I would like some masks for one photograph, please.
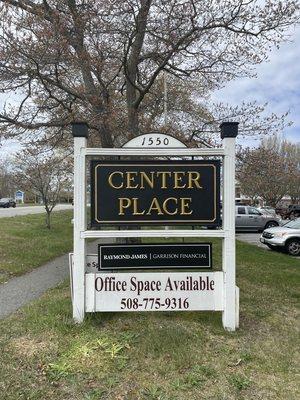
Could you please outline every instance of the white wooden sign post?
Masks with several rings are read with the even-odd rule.
[[[238,123],[232,122],[221,123],[221,136],[223,144],[222,148],[186,148],[184,144],[168,135],[156,134],[143,135],[134,139],[122,148],[87,148],[88,129],[86,123],[73,123],[74,149],[74,252],[70,258],[73,313],[74,320],[79,323],[83,321],[85,312],[108,311],[175,311],[201,310],[222,311],[222,322],[226,330],[234,331],[239,325],[239,291],[236,285],[235,217],[235,141],[238,131]],[[88,230],[86,218],[86,164],[88,156],[161,157],[203,157],[222,156],[223,190],[222,196],[223,214],[222,228],[217,230],[205,229],[174,229],[166,231],[162,229],[140,230],[115,229],[109,230]],[[176,237],[180,238],[196,237],[201,238],[218,237],[222,239],[222,271],[208,272],[116,272],[96,271],[85,265],[96,264],[96,256],[86,255],[86,240],[90,238],[109,238],[114,239],[120,237]]]

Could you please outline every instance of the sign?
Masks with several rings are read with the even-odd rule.
[[[235,141],[238,131],[238,122],[223,122],[220,127],[223,146],[219,148],[184,148],[182,144],[171,147],[167,135],[156,134],[146,135],[133,139],[122,148],[87,148],[88,124],[76,121],[72,127],[74,139],[74,256],[70,255],[71,290],[74,321],[82,323],[86,312],[143,311],[188,311],[193,310],[222,311],[222,323],[226,330],[234,331],[239,325],[239,290],[236,286],[236,265],[234,209],[235,189]],[[116,238],[138,237],[192,237],[204,238],[211,236],[222,239],[222,271],[197,271],[190,259],[186,265],[180,261],[181,271],[169,271],[177,266],[173,264],[173,255],[189,257],[196,252],[183,248],[172,251],[173,242],[165,247],[147,249],[139,246],[124,249],[118,254],[124,256],[125,263],[121,265],[121,259],[104,259],[104,255],[119,255],[114,252],[109,254],[107,245],[102,255],[86,255],[86,243],[88,239],[104,239],[112,241]],[[87,200],[87,160],[90,156],[100,158],[91,162],[91,225],[86,222]],[[211,157],[222,159],[222,189],[223,221],[221,229],[212,231],[202,229],[201,225],[212,227],[220,225],[220,162]],[[174,161],[177,157],[190,158],[195,156],[202,161]],[[141,229],[129,229],[128,224],[149,225]],[[167,232],[162,228],[172,224],[178,224]],[[160,255],[153,265],[153,254]],[[154,266],[165,270],[157,272],[153,271]],[[140,267],[150,268],[146,271],[136,271]],[[162,225],[155,228],[149,224]],[[128,157],[137,157],[133,162]],[[141,265],[145,258],[149,262]],[[169,160],[161,160],[162,155]],[[116,229],[123,224],[124,229]],[[104,262],[114,262],[116,266]],[[109,162],[105,157],[112,157]],[[187,226],[178,227],[179,223]],[[135,270],[127,270],[132,266]]]
[[[187,146],[177,139],[169,135],[164,134],[160,133],[151,133],[138,136],[125,143],[123,147],[126,148],[179,148],[183,148]]]
[[[91,223],[93,227],[103,224],[162,224],[187,223],[217,226],[220,222],[220,163],[216,159],[206,161],[115,161],[91,161]]]
[[[169,244],[157,244],[141,245],[137,244],[123,245],[98,245],[98,260],[99,270],[119,270],[142,269],[173,269],[194,268],[211,268],[211,243],[175,244]]]
[[[22,202],[24,201],[24,192],[23,192],[19,190],[20,191],[16,191],[15,196],[15,200],[18,201],[18,200]]]
[[[99,271],[98,259],[98,255],[96,254],[87,254],[86,257],[85,269],[85,273],[95,273]],[[69,253],[69,265],[73,265],[74,261],[74,255],[73,253]]]
[[[203,273],[196,272],[160,273],[109,273],[85,274],[86,299],[85,306],[87,312],[103,311],[101,312],[116,311],[180,311],[203,310],[212,310],[219,311],[223,310],[223,273],[222,271]]]

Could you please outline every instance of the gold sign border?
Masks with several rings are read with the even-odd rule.
[[[98,196],[97,177],[97,169],[103,166],[107,167],[108,166],[148,166],[153,164],[148,164],[144,163],[140,164],[133,163],[133,164],[127,163],[122,164],[120,163],[110,164],[104,163],[106,164],[100,164],[95,167],[95,179],[94,183],[95,191],[95,196],[94,219],[99,223],[105,224],[106,223],[116,223],[114,224],[123,223],[134,224],[136,225],[140,223],[146,223],[159,225],[159,224],[164,222],[167,223],[180,223],[197,222],[195,223],[202,222],[214,222],[216,219],[216,204],[217,200],[216,198],[217,194],[216,187],[216,166],[213,164],[205,164],[201,163],[197,164],[198,163],[188,164],[183,163],[177,164],[171,164],[173,166],[196,166],[194,165],[200,166],[204,166],[213,167],[214,171],[214,215],[215,217],[211,220],[186,220],[188,221],[180,220],[157,220],[153,221],[149,220],[140,220],[136,221],[126,220],[119,221],[107,220],[99,220],[97,217]],[[170,164],[164,163],[164,164],[159,163],[159,166],[170,166]]]

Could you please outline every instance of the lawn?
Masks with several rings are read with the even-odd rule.
[[[1,234],[0,249],[0,283],[7,281],[12,276],[20,275],[37,267],[50,260],[71,250],[73,237],[72,238],[73,227],[71,222],[73,211],[63,211],[53,212],[52,217],[52,226],[50,230],[45,227],[45,214],[32,214],[24,216],[19,216],[7,218],[0,218],[0,230]]]
[[[68,284],[49,291],[38,301],[0,322],[0,398],[10,400],[24,399],[81,400],[155,400],[211,400],[232,399],[295,400],[300,398],[297,374],[299,363],[299,340],[297,314],[299,303],[299,261],[284,254],[275,253],[239,242],[237,248],[238,269],[237,276],[240,289],[240,329],[234,333],[223,332],[220,313],[204,312],[112,313],[89,315],[82,325],[74,325],[71,316],[70,294]],[[220,260],[220,241],[213,240],[216,261]]]

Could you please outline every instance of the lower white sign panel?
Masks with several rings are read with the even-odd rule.
[[[107,311],[181,311],[206,310],[223,311],[223,272],[218,271],[216,272],[201,273],[196,272],[162,273],[102,273],[96,274],[88,273],[85,275],[86,285],[86,312]]]

